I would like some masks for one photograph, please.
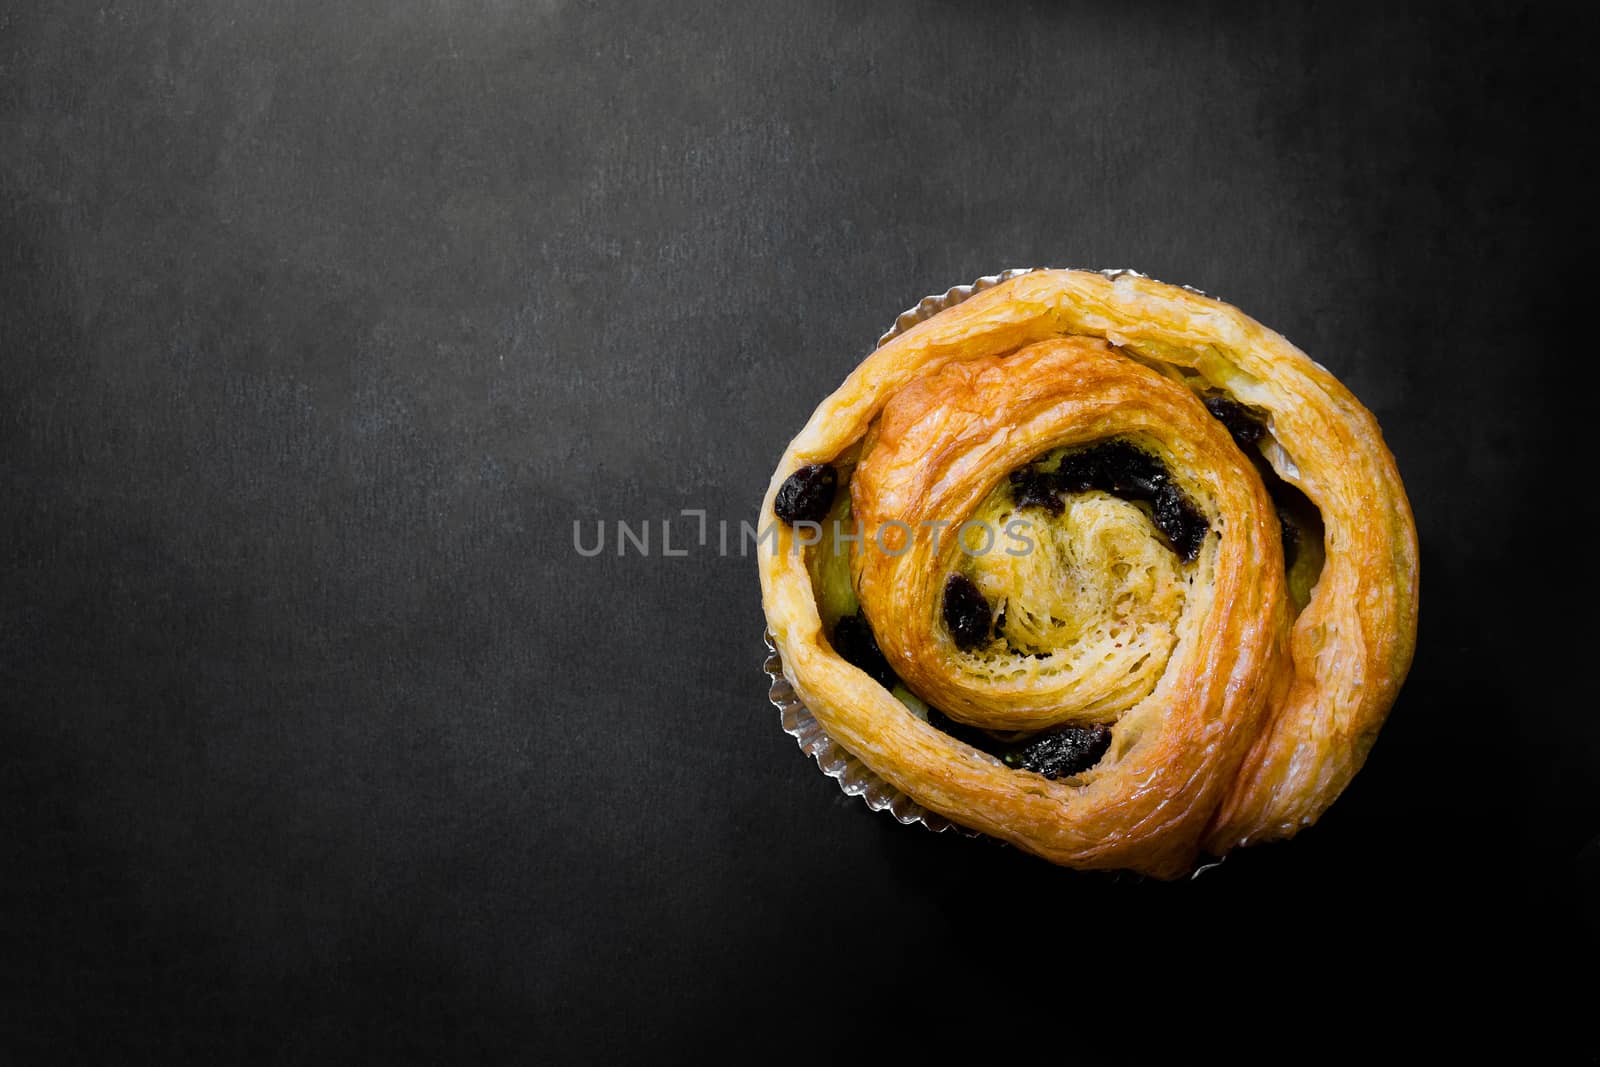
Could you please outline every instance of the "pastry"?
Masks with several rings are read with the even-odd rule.
[[[764,612],[787,679],[829,736],[887,782],[947,819],[1072,868],[1132,870],[1171,879],[1240,845],[1288,837],[1318,819],[1360,768],[1406,675],[1414,648],[1418,598],[1417,536],[1403,485],[1373,417],[1326,369],[1230,305],[1132,273],[1044,270],[1022,273],[944,310],[879,346],[817,409],[778,462],[762,506],[759,556]]]

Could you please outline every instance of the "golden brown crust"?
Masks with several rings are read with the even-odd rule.
[[[1373,418],[1335,379],[1283,339],[1226,304],[1142,277],[1040,270],[979,293],[895,338],[868,357],[817,410],[780,461],[763,504],[762,523],[777,530],[759,558],[764,606],[788,677],[826,731],[873,770],[932,810],[1064,865],[1134,869],[1167,878],[1187,872],[1200,848],[1218,854],[1247,841],[1288,836],[1320,815],[1357,771],[1406,673],[1414,644],[1417,596],[1416,536],[1404,490]],[[856,593],[891,664],[914,692],[958,720],[998,731],[1078,721],[1114,722],[1112,748],[1093,770],[1056,781],[1008,766],[923,722],[867,675],[835,655],[823,630],[805,553],[771,509],[779,485],[802,464],[832,461],[861,445],[849,493],[868,540],[853,553]],[[1009,472],[1048,450],[1123,436],[1158,454],[1214,530],[1175,581],[1171,564],[1144,557],[1133,508],[1110,499],[1084,500],[1048,535],[1057,555],[1028,562],[973,563],[951,536],[913,535],[900,555],[873,549],[871,535],[886,522],[961,524],[992,500]],[[1093,585],[1065,612],[1107,615],[1068,626],[1070,650],[1036,656],[962,652],[939,620],[940,590],[950,572],[967,569],[998,592],[1047,598],[1062,565],[1086,573],[1112,559],[1147,576],[1134,599],[1149,609],[1130,622],[1127,598]],[[1324,518],[1326,561],[1309,603],[1296,617],[1286,592],[1274,505],[1254,468],[1196,397],[1196,389],[1223,391],[1270,417],[1264,455],[1278,475],[1307,495]],[[1118,658],[1135,630],[1144,656],[1125,665]]]

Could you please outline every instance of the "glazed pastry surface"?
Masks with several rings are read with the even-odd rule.
[[[925,807],[1064,866],[1129,869],[1168,879],[1242,844],[1290,836],[1319,817],[1359,769],[1407,672],[1415,641],[1418,581],[1416,534],[1405,491],[1374,419],[1333,376],[1274,333],[1223,302],[1135,275],[1036,270],[973,295],[877,348],[814,413],[780,460],[762,506],[759,560],[765,612],[788,679],[831,738]],[[1041,737],[1054,746],[1050,760],[1011,754]]]

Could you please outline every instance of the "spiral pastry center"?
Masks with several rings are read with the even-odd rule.
[[[1054,677],[1060,680],[1062,709],[1090,718],[1108,718],[1150,692],[1165,669],[1186,603],[1187,585],[1178,556],[1163,543],[1149,516],[1137,505],[1097,490],[1066,498],[1059,517],[1039,508],[1018,510],[1008,486],[994,491],[972,518],[984,529],[1013,530],[1027,540],[959,560],[959,570],[995,608],[995,640],[962,654],[965,672],[992,685],[1037,685],[1040,678]]]
[[[866,539],[854,558],[860,602],[867,618],[908,620],[906,625],[878,628],[886,659],[909,687],[958,723],[1002,733],[1032,732],[1067,724],[1115,724],[1156,692],[1186,634],[1192,641],[1212,602],[1195,591],[1212,589],[1225,513],[1260,523],[1271,509],[1263,494],[1223,498],[1202,477],[1186,472],[1195,444],[1226,435],[1190,391],[1092,338],[1069,337],[1036,343],[1009,354],[950,365],[896,393],[868,437],[851,483],[852,505],[868,531],[897,522],[910,529],[949,527],[952,537],[917,537],[898,555],[876,551]]]

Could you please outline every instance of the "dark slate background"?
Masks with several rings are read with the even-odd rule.
[[[822,1057],[861,1038],[978,1035],[999,1055],[1141,1060],[1154,1040],[1183,1055],[1367,1047],[1380,1027],[1415,1027],[1426,1045],[1553,1037],[1562,1020],[1506,1007],[1560,965],[1591,991],[1600,881],[1600,727],[1579,676],[1592,653],[1593,506],[1579,453],[1594,238],[1582,152],[1597,119],[1586,48],[1595,20],[1524,6],[1291,10],[1280,4],[750,3],[605,6],[566,0],[147,1],[37,5],[0,14],[0,487],[0,1041],[6,1062],[615,1060]],[[759,670],[761,614],[753,559],[577,556],[573,520],[750,519],[784,442],[904,306],[1003,266],[1130,266],[1222,296],[1279,329],[1340,375],[1381,419],[1411,491],[1424,548],[1422,636],[1412,677],[1366,770],[1322,824],[1292,844],[1241,854],[1195,883],[1171,886],[1071,875],[996,846],[906,829],[842,796],[778,729]],[[1289,1047],[1262,1036],[1275,1019],[1302,1035]]]

